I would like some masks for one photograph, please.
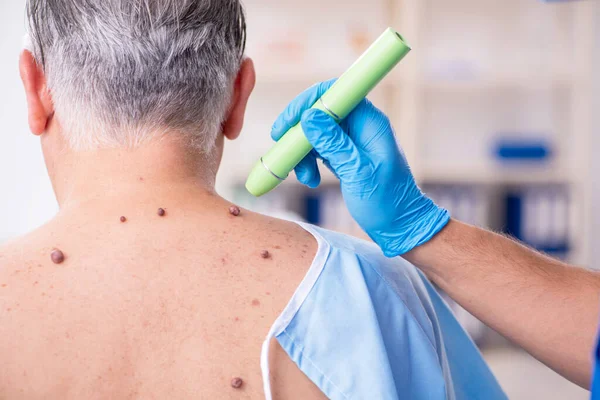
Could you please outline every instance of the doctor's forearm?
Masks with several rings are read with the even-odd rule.
[[[535,252],[505,237],[452,220],[446,228],[430,241],[407,254],[405,258],[417,265],[441,288],[471,313],[568,379],[587,388],[591,377],[593,349],[600,305],[600,274],[580,268],[570,266]]]

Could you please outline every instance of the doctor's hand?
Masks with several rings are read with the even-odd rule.
[[[386,256],[393,257],[404,254],[428,241],[440,231],[450,221],[449,213],[423,194],[417,185],[404,155],[397,145],[393,129],[388,118],[368,100],[364,100],[348,117],[339,124],[323,111],[309,109],[336,81],[329,81],[315,85],[297,97],[279,117],[273,126],[271,137],[276,141],[293,126],[300,122],[307,138],[315,149],[295,169],[297,178],[301,183],[316,189],[321,179],[316,159],[322,159],[324,163],[340,180],[343,197],[351,214],[361,227],[382,249]]]

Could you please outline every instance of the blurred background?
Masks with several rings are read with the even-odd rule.
[[[281,215],[294,215],[324,227],[362,237],[362,233],[346,212],[336,179],[323,169],[324,186],[310,191],[289,179],[280,189],[258,200],[249,196],[243,187],[248,171],[270,145],[269,130],[275,118],[296,94],[314,83],[340,75],[388,25],[396,28],[414,48],[393,74],[385,80],[369,98],[389,115],[422,189],[460,220],[510,234],[538,249],[577,264],[593,268],[600,256],[600,212],[592,206],[600,203],[600,161],[596,157],[600,140],[595,131],[600,121],[600,81],[594,73],[600,65],[600,4],[594,1],[543,2],[538,0],[371,0],[367,1],[319,0],[246,0],[249,30],[248,55],[255,60],[259,78],[242,138],[228,144],[218,183],[221,195],[257,211]],[[2,180],[0,202],[0,243],[35,228],[51,218],[57,208],[43,162],[38,139],[28,133],[26,107],[18,75],[17,60],[25,30],[24,0],[2,0],[0,4],[0,83],[1,103],[0,164]],[[482,349],[510,399],[586,399],[589,395],[506,342],[455,304],[458,317]]]

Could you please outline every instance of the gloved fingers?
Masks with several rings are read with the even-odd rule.
[[[335,177],[339,180],[340,178],[333,167],[331,165],[328,160],[323,159],[322,161],[325,166],[333,173]]]
[[[277,141],[291,128],[300,122],[302,114],[304,111],[312,107],[327,90],[335,83],[336,79],[333,79],[328,81],[322,82],[315,85],[305,91],[293,100],[279,116],[272,127],[271,136],[273,140]]]
[[[320,110],[310,109],[303,114],[301,123],[306,136],[309,141],[322,158],[327,161],[338,177],[343,178],[357,173],[356,169],[360,163],[361,156],[358,149],[350,138],[336,122],[332,117]]]
[[[367,99],[363,99],[345,119],[339,123],[340,125],[354,141],[355,140],[359,141],[366,125],[368,125],[369,119],[372,119],[374,105]]]
[[[397,145],[394,131],[388,118],[385,114],[369,101],[365,98],[356,108],[341,124],[343,128],[354,142],[356,146],[370,154],[373,153],[380,154],[395,148]]]
[[[310,151],[312,152],[307,156],[296,166],[295,170],[296,176],[299,182],[311,188],[315,188],[319,186],[321,181],[321,176],[318,168],[317,161],[317,155],[314,151]]]

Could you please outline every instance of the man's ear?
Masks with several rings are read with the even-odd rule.
[[[46,79],[42,69],[36,62],[31,52],[25,49],[20,56],[19,67],[21,78],[24,86],[28,108],[28,117],[30,129],[34,135],[40,135],[44,133],[48,124],[54,113],[54,108],[46,83]]]
[[[243,62],[236,78],[233,97],[228,116],[226,120],[223,124],[223,135],[230,140],[235,140],[240,134],[244,123],[244,119],[248,101],[250,96],[254,89],[256,81],[256,74],[253,62],[250,58],[246,58]]]

